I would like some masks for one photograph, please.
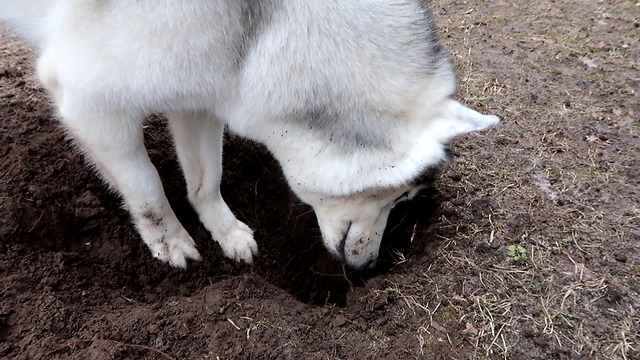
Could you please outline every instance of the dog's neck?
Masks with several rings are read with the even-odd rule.
[[[334,196],[340,196],[378,189],[398,188],[411,183],[428,169],[440,166],[447,157],[446,146],[455,137],[469,132],[481,130],[498,122],[498,117],[482,115],[449,98],[429,104],[418,111],[406,123],[397,123],[386,132],[379,132],[367,142],[357,142],[358,132],[346,130],[328,133],[303,127],[294,122],[280,120],[251,122],[231,129],[241,135],[265,144],[279,162],[288,181],[292,188]]]
[[[394,188],[406,185],[427,168],[439,166],[446,155],[444,145],[432,139],[429,133],[424,130],[419,134],[408,131],[387,134],[378,146],[369,144],[345,146],[336,140],[328,141],[315,132],[298,129],[293,125],[265,135],[257,140],[265,144],[282,166],[284,173],[293,189],[302,188],[308,191],[337,196],[356,193],[378,188]]]

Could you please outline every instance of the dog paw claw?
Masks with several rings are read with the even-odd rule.
[[[239,262],[243,261],[248,264],[252,264],[253,260],[253,256],[258,254],[258,248],[253,236],[253,231],[245,224],[237,220],[236,226],[218,239],[218,242],[222,248],[224,256]]]
[[[187,259],[198,261],[201,261],[201,256],[196,248],[195,242],[193,240],[183,228],[177,235],[170,238],[164,238],[149,245],[151,251],[154,257],[175,267],[184,269],[187,265]]]

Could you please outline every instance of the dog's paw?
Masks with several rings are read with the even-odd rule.
[[[187,259],[195,260],[197,261],[201,260],[201,256],[196,248],[194,241],[184,229],[180,229],[176,235],[170,237],[164,236],[155,241],[149,242],[149,247],[154,257],[164,262],[168,262],[171,266],[185,269],[187,264]]]
[[[253,256],[258,254],[258,248],[253,236],[253,231],[245,224],[237,220],[236,221],[236,226],[231,229],[223,235],[218,238],[215,238],[222,248],[224,256],[239,262],[243,261],[250,265],[253,261]]]

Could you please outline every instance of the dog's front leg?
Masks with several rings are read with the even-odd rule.
[[[173,134],[177,152],[186,179],[189,199],[196,210],[202,223],[210,232],[214,240],[219,243],[226,257],[239,261],[252,262],[253,255],[257,254],[257,245],[254,240],[252,230],[245,224],[235,217],[221,196],[220,189],[222,170],[222,150],[224,126],[220,120],[209,114],[197,112],[193,113],[174,113],[168,114],[169,121]]]
[[[174,266],[184,268],[188,259],[201,260],[193,240],[180,223],[170,206],[164,193],[160,179],[145,150],[143,142],[142,121],[134,117],[116,112],[83,110],[84,106],[73,106],[72,98],[61,109],[62,120],[69,132],[78,142],[88,157],[111,186],[121,194],[143,241],[147,244],[153,256]]]

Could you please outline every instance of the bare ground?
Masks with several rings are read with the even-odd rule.
[[[368,273],[354,273],[332,260],[323,249],[313,214],[290,193],[276,164],[263,148],[234,137],[227,137],[223,194],[237,215],[254,228],[261,253],[252,268],[225,260],[187,203],[182,179],[162,119],[149,119],[146,143],[164,182],[169,199],[206,259],[181,272],[152,260],[116,199],[90,171],[63,135],[51,113],[46,97],[32,77],[31,56],[19,42],[3,34],[0,40],[0,357],[10,359],[191,359],[199,358],[438,359],[640,359],[640,217],[639,196],[640,120],[640,4],[635,1],[440,1],[431,3],[441,35],[459,69],[459,98],[480,111],[497,114],[505,120],[492,130],[454,141],[455,160],[440,174],[433,188],[414,202],[396,209],[389,222],[380,267]]]

